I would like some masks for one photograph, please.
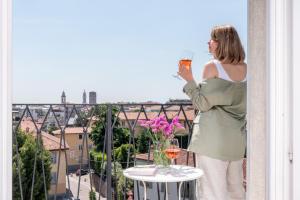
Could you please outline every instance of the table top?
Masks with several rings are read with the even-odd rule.
[[[136,170],[141,170],[140,172],[142,173],[143,168],[152,167],[153,169],[153,165],[147,165],[143,166],[138,166],[129,168],[123,171],[124,176],[133,180],[151,182],[178,182],[194,180],[199,178],[203,175],[203,171],[201,169],[188,166],[178,165],[172,165],[169,167],[161,168],[163,167],[157,167],[155,173],[151,175],[141,175],[137,175]]]

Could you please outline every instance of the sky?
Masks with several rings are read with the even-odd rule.
[[[97,92],[97,102],[139,102],[152,101],[164,103],[170,99],[179,99],[188,98],[182,91],[185,81],[176,79],[172,76],[177,72],[178,61],[185,49],[194,53],[192,66],[195,80],[200,82],[203,65],[211,59],[207,49],[207,42],[210,38],[210,31],[214,25],[231,24],[237,29],[245,49],[247,51],[247,0],[241,0],[123,0],[15,0],[13,7],[13,103],[60,103],[60,96],[64,89],[68,103],[82,103],[82,94],[84,90]]]

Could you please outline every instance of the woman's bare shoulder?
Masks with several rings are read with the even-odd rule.
[[[218,77],[218,72],[215,65],[213,61],[208,61],[210,62],[207,62],[204,66],[202,77],[203,80],[204,78],[204,80]]]

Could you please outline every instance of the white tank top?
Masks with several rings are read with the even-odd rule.
[[[222,65],[219,60],[214,59],[213,62],[215,65],[217,69],[219,75],[217,76],[220,78],[228,81],[235,82],[243,82],[247,80],[247,78],[243,79],[245,80],[239,81],[234,81],[232,80],[224,69]]]

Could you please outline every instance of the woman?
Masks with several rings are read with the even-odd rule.
[[[245,199],[245,193],[243,185],[243,175],[242,164],[246,146],[246,135],[245,131],[246,121],[246,79],[247,67],[244,62],[245,54],[238,35],[234,27],[226,25],[224,26],[217,26],[212,29],[210,42],[208,42],[209,52],[213,55],[213,59],[204,66],[202,78],[205,79],[201,84],[197,85],[193,77],[192,71],[190,67],[179,65],[179,70],[178,74],[188,82],[184,87],[184,91],[190,98],[193,104],[199,111],[199,113],[194,121],[194,129],[189,148],[189,150],[196,153],[196,165],[204,171],[204,175],[197,185],[197,198],[203,200]]]

